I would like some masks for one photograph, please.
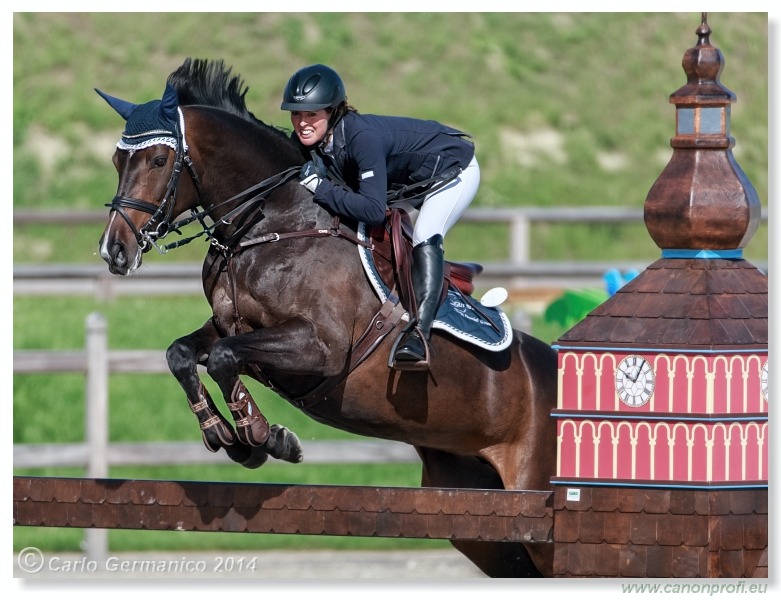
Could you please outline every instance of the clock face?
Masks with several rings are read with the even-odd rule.
[[[655,383],[655,374],[649,362],[644,358],[638,355],[630,355],[623,359],[619,364],[615,372],[615,384],[617,393],[621,401],[629,407],[639,407],[645,405],[653,394]]]
[[[761,390],[763,397],[766,402],[769,402],[768,397],[768,364],[767,359],[762,366],[760,382],[761,382]]]

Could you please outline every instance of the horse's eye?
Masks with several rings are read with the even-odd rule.
[[[166,165],[167,161],[167,156],[163,155],[159,156],[158,156],[153,159],[153,163],[155,167],[162,167]]]

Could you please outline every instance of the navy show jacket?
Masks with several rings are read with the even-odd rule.
[[[474,144],[466,138],[468,134],[433,121],[403,117],[362,114],[352,111],[345,114],[334,129],[332,155],[325,154],[321,144],[316,150],[330,170],[335,172],[347,187],[329,179],[321,181],[316,190],[313,200],[339,214],[371,225],[384,222],[387,205],[387,193],[393,183],[404,185],[424,181],[453,167],[467,168],[474,155]]]

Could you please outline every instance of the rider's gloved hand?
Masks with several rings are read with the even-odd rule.
[[[314,194],[321,180],[327,178],[327,169],[322,159],[317,155],[313,153],[313,160],[306,162],[303,166],[299,175],[299,183],[304,186]]]

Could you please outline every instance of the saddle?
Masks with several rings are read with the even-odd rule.
[[[388,193],[387,200],[386,220],[383,224],[373,226],[367,233],[373,244],[372,255],[385,285],[390,289],[398,289],[401,303],[415,320],[417,316],[417,306],[412,283],[412,235],[413,227],[408,212],[402,207],[404,203],[417,208],[422,204],[426,195],[450,183],[461,171],[460,167],[453,167],[426,180],[403,185],[396,184]],[[443,283],[440,299],[440,306],[444,300],[450,285],[469,297],[474,291],[473,278],[482,273],[483,267],[475,263],[458,263],[445,261]],[[349,187],[334,169],[329,169],[329,177],[344,186]],[[316,154],[312,151],[313,160]]]
[[[382,304],[350,351],[350,358],[342,373],[328,378],[304,396],[288,399],[301,408],[311,407],[324,400],[328,392],[368,358],[384,339],[395,330],[406,314],[411,315],[408,324],[413,324],[417,309],[412,282],[412,225],[408,214],[402,208],[390,208],[385,223],[372,227],[360,226],[357,237],[340,227],[339,220],[336,216],[331,230],[318,230],[317,235],[341,235],[356,243],[362,256],[372,265],[369,269],[364,261],[367,275],[381,298]],[[471,297],[475,287],[473,280],[483,269],[480,264],[445,261],[439,308],[456,305],[471,312],[470,322],[479,327],[492,328],[497,335],[496,339],[488,341],[456,329],[446,329],[458,337],[474,342],[489,350],[500,351],[508,346],[512,338],[511,325],[499,310],[485,307]],[[385,289],[380,293],[375,283]],[[391,351],[388,365],[393,356]],[[494,311],[493,318],[488,313]]]
[[[379,273],[386,286],[391,289],[397,289],[400,300],[411,316],[417,316],[417,304],[412,283],[412,235],[413,227],[408,213],[402,209],[392,208],[387,211],[387,218],[384,224],[371,227],[367,232],[373,244],[372,254]],[[483,268],[481,264],[445,261],[444,275],[440,299],[440,304],[444,301],[448,288],[452,286],[465,296],[471,296],[475,288],[473,279],[482,272]]]
[[[389,357],[388,366],[392,369],[395,348],[409,328],[417,321],[417,306],[412,279],[412,237],[413,227],[408,213],[403,208],[388,208],[385,223],[366,228],[364,247],[368,247],[376,271],[383,284],[390,292],[366,330],[351,351],[350,372],[372,353],[382,340],[396,328],[406,312],[409,316],[408,324],[397,338]],[[473,279],[482,272],[483,267],[475,263],[461,263],[445,261],[443,278],[438,307],[442,306],[450,290],[456,290],[459,295],[470,296],[474,291]]]

